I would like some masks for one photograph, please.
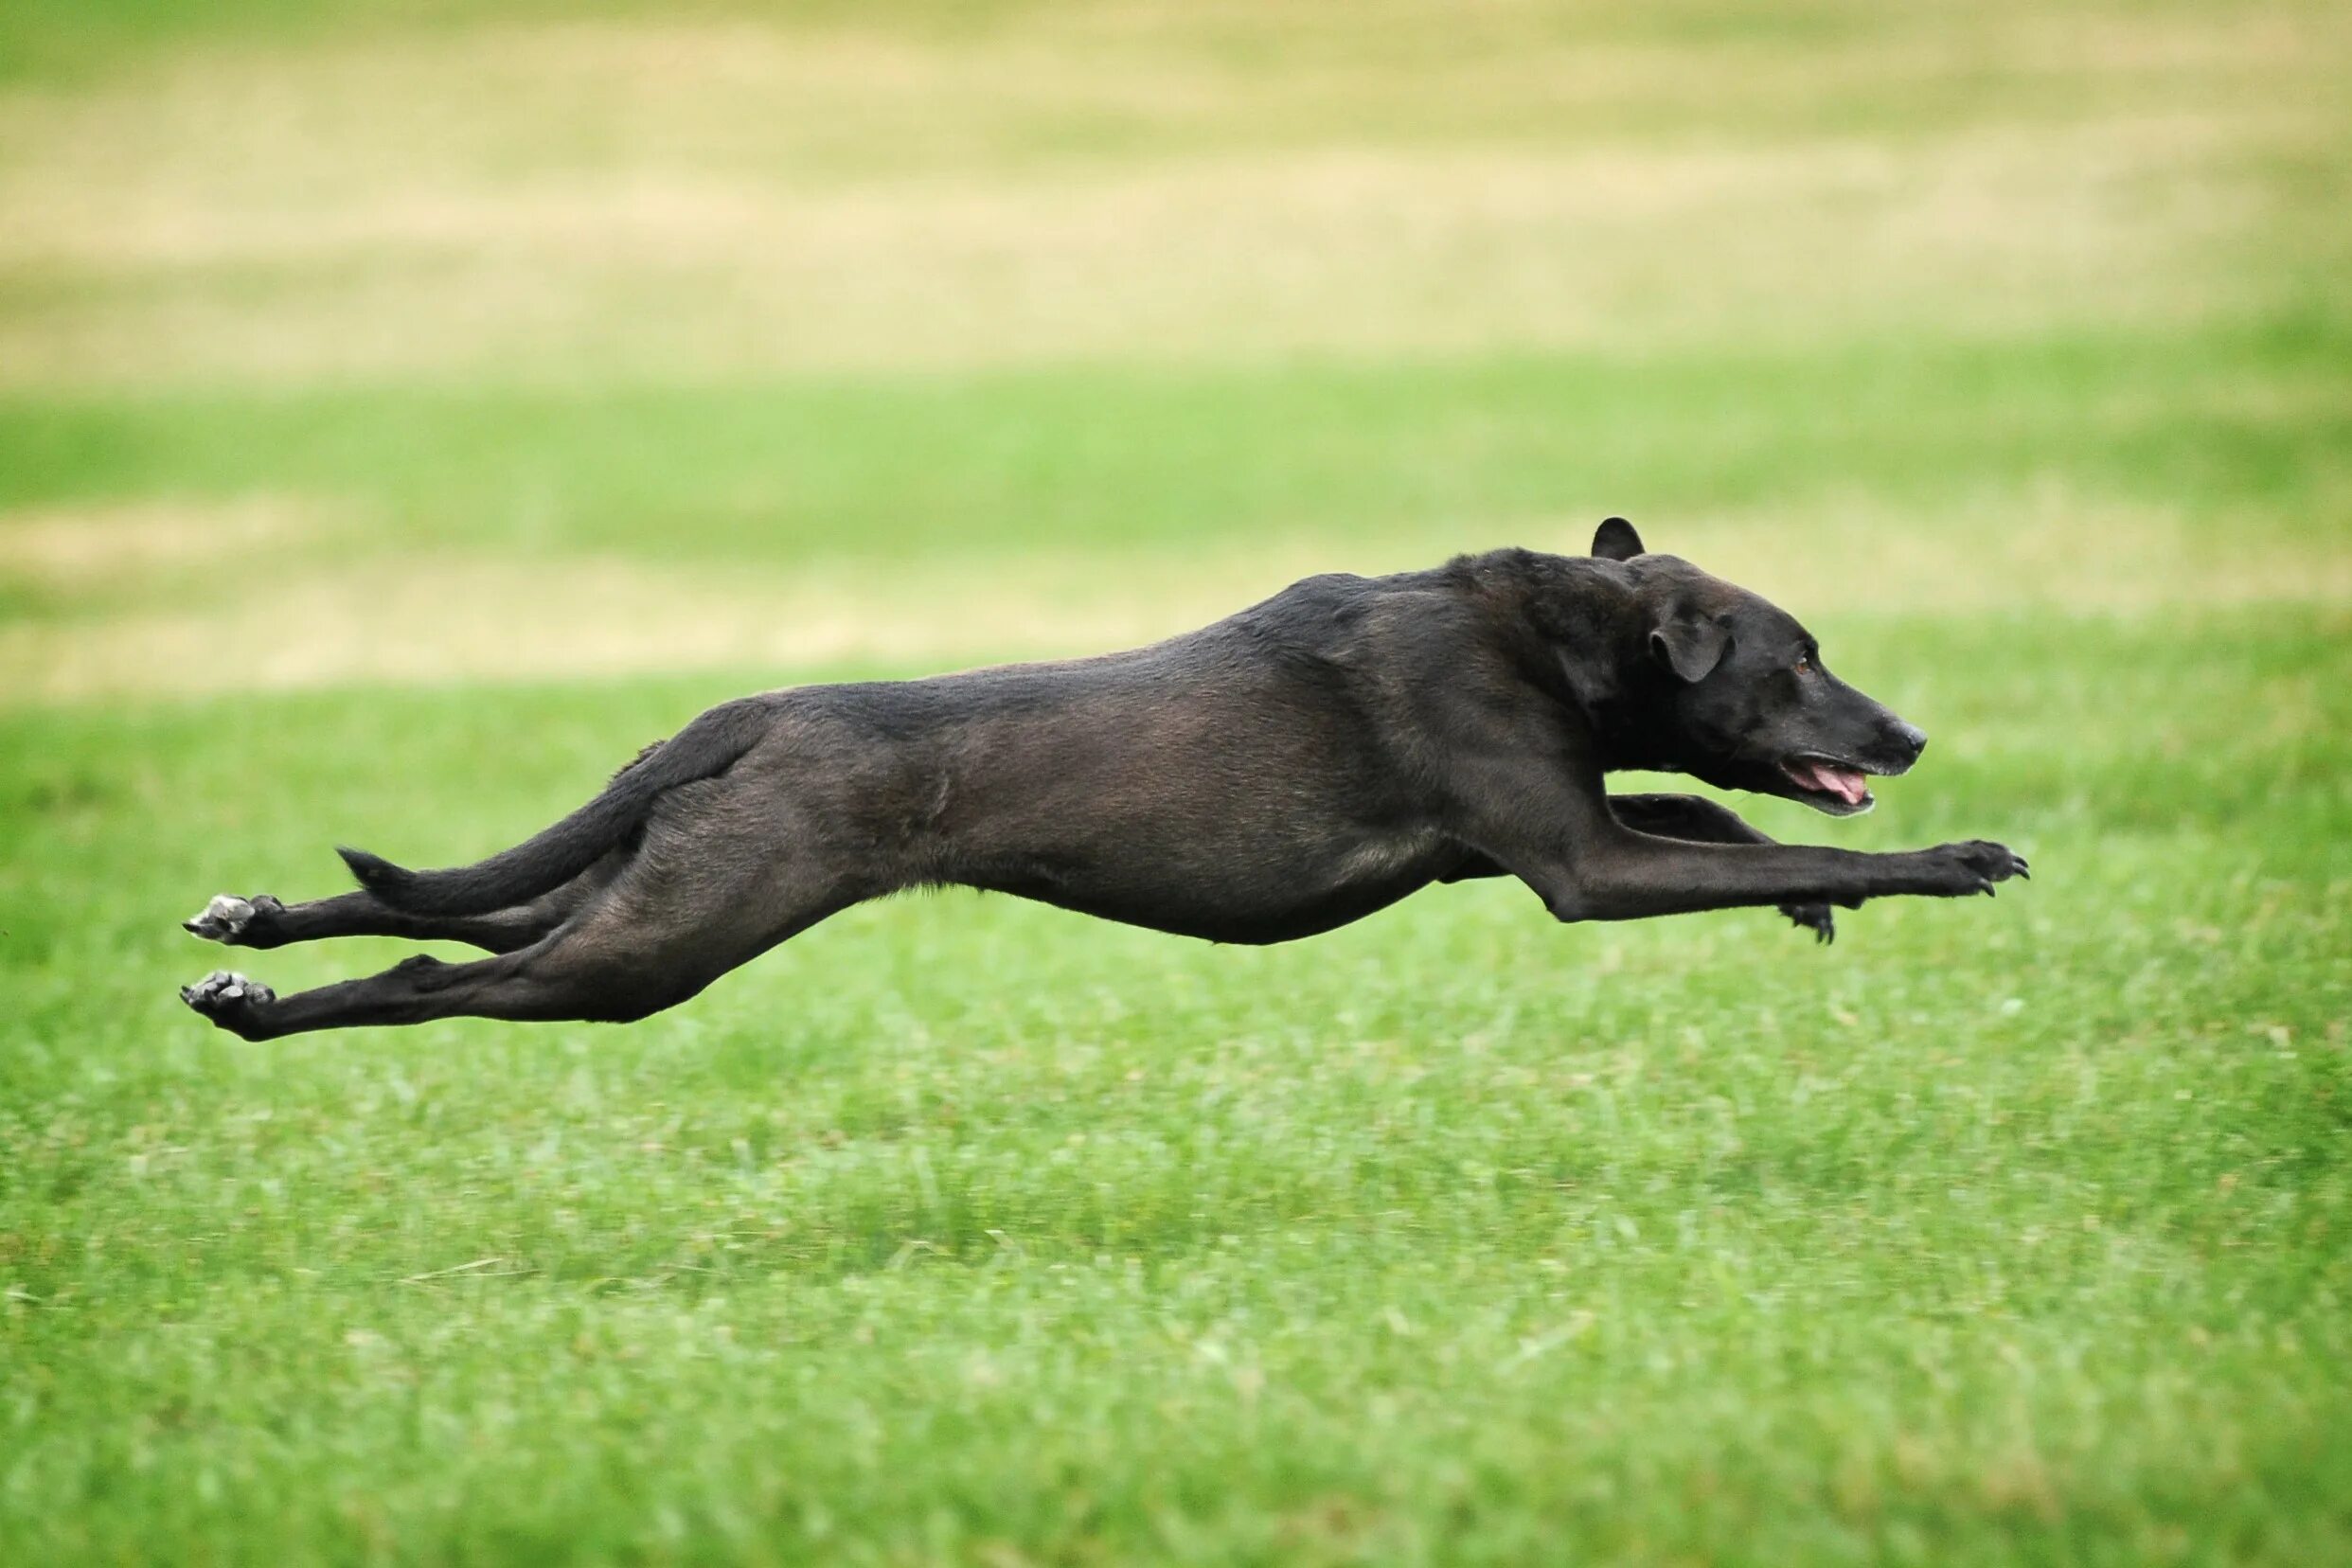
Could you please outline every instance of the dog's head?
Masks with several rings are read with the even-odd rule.
[[[1599,527],[1593,555],[1622,563],[1632,592],[1634,645],[1621,654],[1637,668],[1630,673],[1651,697],[1644,704],[1646,739],[1672,765],[1713,785],[1794,798],[1834,816],[1860,813],[1874,804],[1865,776],[1901,775],[1917,759],[1926,735],[1827,671],[1814,638],[1793,617],[1762,597],[1670,556],[1649,556],[1630,523],[1612,517]]]

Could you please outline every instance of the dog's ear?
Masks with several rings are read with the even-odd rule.
[[[1624,518],[1613,516],[1603,521],[1595,534],[1591,554],[1597,558],[1621,561],[1644,554],[1644,545],[1632,525]]]
[[[1650,633],[1648,642],[1652,656],[1687,685],[1702,679],[1716,668],[1728,650],[1732,639],[1727,626],[1717,618],[1681,615],[1662,621]]]

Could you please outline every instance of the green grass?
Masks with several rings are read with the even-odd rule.
[[[2158,331],[2109,330],[2003,343],[1698,352],[1650,358],[1522,354],[1399,364],[1138,369],[1060,367],[936,376],[812,377],[691,386],[330,388],[0,399],[0,514],[107,524],[111,508],[157,508],[175,523],[169,551],[92,548],[76,570],[51,571],[36,550],[0,556],[0,597],[19,637],[0,640],[0,678],[39,697],[80,668],[101,688],[139,687],[188,643],[299,637],[312,621],[369,612],[343,588],[368,576],[465,575],[502,563],[541,584],[519,636],[526,670],[595,662],[613,625],[695,623],[722,591],[753,637],[834,605],[854,609],[848,643],[791,650],[796,657],[889,658],[853,630],[912,624],[943,657],[1078,651],[1167,633],[1314,569],[1399,570],[1504,543],[1581,549],[1595,517],[1631,508],[1658,541],[1811,612],[1844,601],[1896,608],[2157,611],[2185,595],[2330,600],[2352,592],[2352,542],[2333,521],[2352,513],[2352,328],[2339,312],[2314,308]],[[490,613],[508,587],[344,626],[345,664],[371,673],[383,647],[422,643]],[[276,496],[294,526],[256,542],[235,535],[239,508]],[[634,599],[579,579],[583,561],[642,587]],[[334,611],[305,610],[311,590],[336,592]]]
[[[2352,407],[2342,368],[2352,354],[2352,314],[2317,305],[2248,320],[2006,342],[1648,356],[1483,355],[1431,363],[1144,371],[1085,368],[674,387],[419,389],[0,401],[0,508],[101,502],[162,492],[195,501],[278,489],[356,500],[401,549],[457,546],[713,557],[778,568],[848,551],[889,559],[946,548],[1097,550],[1250,541],[1271,526],[1329,538],[1407,536],[1426,551],[1432,524],[1587,513],[1628,492],[1668,515],[1816,506],[1852,492],[1916,513],[1968,493],[2046,482],[2129,502],[2286,513],[2294,544],[2313,531],[2302,512],[2352,500]]]
[[[135,1557],[169,1540],[177,1559],[607,1558],[625,1559],[1527,1560],[1560,1549],[1711,1560],[2329,1560],[2352,1550],[2352,1060],[2351,647],[2343,619],[2262,615],[2169,625],[1856,623],[1834,647],[1942,734],[1928,766],[1862,825],[1758,812],[1781,829],[1882,846],[1995,830],[2033,855],[2038,879],[1991,901],[1867,906],[1824,952],[1764,913],[1563,931],[1515,887],[1437,889],[1351,930],[1286,950],[1217,950],[972,895],[906,899],[847,914],[643,1028],[531,1028],[477,1022],[243,1045],[180,1016],[170,988],[209,962],[169,921],[217,887],[325,890],[338,836],[430,856],[499,845],[572,802],[614,757],[736,682],[294,699],[7,720],[5,925],[11,1047],[0,1060],[1,1523],[28,1560]],[[284,987],[377,966],[396,948],[255,954],[245,966]]]
[[[1144,5],[32,0],[0,29],[0,1563],[437,1563],[2323,1562],[2352,1560],[2352,359],[2345,13],[2326,3],[2082,5]],[[1505,542],[1577,549],[1607,511],[1801,614],[1844,672],[1935,736],[1924,765],[1858,823],[1743,801],[1769,831],[1866,848],[1996,836],[2037,866],[1995,901],[1870,905],[1824,951],[1765,911],[1563,929],[1513,884],[1437,888],[1350,929],[1280,950],[1221,950],[965,893],[898,899],[841,915],[675,1010],[629,1028],[454,1023],[242,1044],[188,1018],[173,992],[220,959],[174,927],[214,891],[330,892],[337,841],[437,864],[500,848],[572,807],[640,744],[745,688],[1143,641],[1314,569],[1388,570]],[[406,949],[361,941],[236,960],[282,990],[383,968]]]

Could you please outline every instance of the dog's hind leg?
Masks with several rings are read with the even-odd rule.
[[[333,984],[281,998],[242,975],[220,971],[182,991],[183,1002],[219,1025],[253,1042],[326,1028],[418,1024],[459,1015],[522,1021],[632,1022],[685,1001],[749,957],[834,912],[847,900],[815,903],[781,931],[729,930],[724,905],[704,909],[702,926],[673,925],[649,935],[638,912],[608,896],[573,921],[522,949],[458,965],[419,954],[371,977]]]
[[[457,916],[420,915],[394,908],[363,890],[291,905],[264,893],[246,898],[219,894],[182,926],[195,935],[228,946],[265,949],[325,938],[360,935],[462,942],[497,954],[516,951],[546,936],[615,877],[628,857],[617,850],[561,887],[521,905],[482,915]]]
[[[251,1042],[340,1026],[412,1025],[458,1015],[522,1020],[629,1021],[682,1000],[699,987],[668,987],[641,965],[582,963],[576,934],[564,929],[520,950],[456,965],[420,954],[372,976],[325,986],[281,998],[245,976],[220,971],[182,991],[182,1000],[200,1015]]]
[[[552,957],[563,944],[561,935],[545,937],[525,949],[468,963],[451,964],[424,955],[409,958],[376,975],[329,985],[280,998],[265,986],[235,972],[217,971],[181,992],[183,1002],[216,1025],[252,1042],[313,1030],[373,1025],[407,1025],[460,1015],[513,1019],[579,1019],[636,1017],[655,1009],[631,1000],[617,975],[592,989],[554,983],[532,961]]]
[[[305,941],[344,936],[382,936],[463,942],[498,954],[529,945],[561,923],[565,911],[544,909],[545,900],[484,916],[425,917],[391,909],[362,890],[288,906],[266,893],[244,899],[220,894],[203,911],[182,924],[192,935],[228,946],[264,950]]]
[[[217,1025],[252,1041],[337,1026],[415,1024],[459,1015],[528,1021],[631,1022],[689,999],[716,978],[852,902],[890,889],[868,875],[844,875],[814,830],[789,832],[781,842],[800,848],[779,860],[777,832],[792,817],[745,801],[746,792],[715,780],[680,788],[658,811],[641,847],[613,880],[555,930],[514,951],[462,965],[416,956],[382,973],[281,998],[243,976],[221,972],[182,991],[183,1001]]]

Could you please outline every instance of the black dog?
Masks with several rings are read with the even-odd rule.
[[[1394,578],[1314,577],[1213,626],[1135,651],[913,681],[803,687],[722,704],[640,756],[596,800],[526,843],[467,868],[412,873],[362,851],[341,851],[365,890],[301,905],[220,896],[187,929],[231,945],[261,947],[347,934],[458,939],[497,955],[458,966],[416,956],[379,975],[285,997],[226,971],[182,991],[187,1005],[243,1037],[462,1016],[631,1021],[688,999],[719,976],[849,904],[918,885],[963,884],[1213,941],[1272,944],[1358,920],[1433,882],[1511,874],[1564,922],[1773,904],[1827,941],[1833,906],[1891,895],[1986,894],[2027,866],[2004,846],[1977,841],[1890,855],[1774,844],[1726,809],[1693,796],[1605,794],[1608,771],[1661,768],[1851,815],[1873,804],[1863,776],[1905,772],[1926,738],[1822,667],[1814,639],[1779,608],[1672,557],[1648,556],[1629,523],[1607,520],[1588,560],[1506,549]]]

